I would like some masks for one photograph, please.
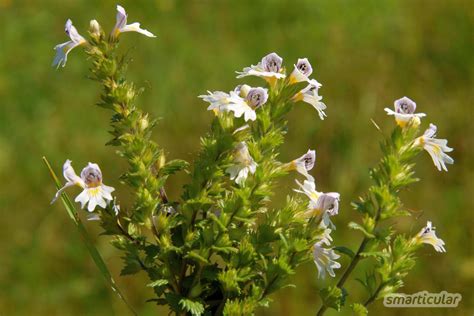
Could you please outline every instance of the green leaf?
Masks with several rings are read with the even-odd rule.
[[[171,175],[182,170],[186,169],[189,165],[189,163],[183,160],[175,159],[177,160],[172,160],[168,162],[161,168],[159,172],[161,176],[164,176]]]
[[[186,258],[188,258],[196,260],[196,261],[204,264],[208,264],[208,260],[199,254],[195,251],[194,250],[189,252],[188,253],[185,257]]]
[[[160,287],[168,284],[168,280],[164,279],[159,279],[157,280],[156,280],[148,284],[147,283],[147,287]]]
[[[367,251],[369,252],[364,252],[360,253],[360,256],[363,257],[373,257],[378,258],[382,257],[386,258],[390,257],[389,253],[381,251]]]
[[[100,254],[94,245],[84,226],[77,213],[74,206],[66,193],[61,193],[61,200],[63,203],[69,216],[72,220],[78,230],[87,249],[97,267],[108,284],[124,303],[133,314],[137,316],[137,314],[125,298],[119,289]],[[48,161],[44,156],[43,161],[48,169],[51,176],[58,190],[61,188],[61,184],[54,171]]]
[[[364,286],[364,287],[367,291],[369,295],[372,295],[374,292],[377,284],[377,280],[374,271],[367,271],[365,274],[365,280],[360,279],[362,278],[357,278],[356,281],[357,281]]]
[[[320,290],[320,295],[324,305],[330,308],[332,308],[338,311],[340,311],[342,305],[343,305],[345,297],[343,294],[343,291],[339,288],[335,286],[329,286],[331,287],[324,288]]]
[[[368,315],[368,311],[366,308],[366,307],[359,303],[354,303],[350,305],[350,306],[352,310],[356,316],[364,316]]]
[[[371,238],[375,238],[375,235],[372,234],[368,232],[367,231],[364,227],[359,224],[358,224],[354,222],[350,222],[348,225],[348,227],[352,229],[361,231],[366,237]]]
[[[204,307],[202,303],[185,298],[182,298],[179,302],[179,304],[182,308],[188,312],[189,312],[194,316],[199,316],[203,314],[204,312]]]
[[[355,255],[355,253],[350,249],[346,247],[342,246],[336,246],[338,247],[334,247],[333,249],[348,256],[348,257],[353,258]]]
[[[218,275],[218,279],[221,284],[224,291],[224,292],[229,294],[234,293],[240,294],[240,287],[238,283],[239,279],[237,270],[232,268],[225,271],[221,271]]]
[[[125,264],[122,270],[121,271],[121,276],[128,275],[130,275],[138,273],[142,268],[140,264],[135,258],[129,257],[124,257]]]

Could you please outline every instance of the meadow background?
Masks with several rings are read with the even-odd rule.
[[[349,205],[370,183],[367,171],[380,157],[378,146],[381,136],[369,120],[373,118],[386,133],[395,123],[382,111],[385,106],[391,107],[395,99],[407,95],[417,102],[419,111],[429,114],[422,124],[437,123],[440,137],[449,139],[456,163],[445,173],[438,172],[426,153],[418,158],[417,175],[423,180],[402,194],[406,205],[414,214],[397,225],[407,233],[415,233],[431,218],[446,243],[447,254],[437,254],[430,246],[421,250],[416,267],[406,280],[405,293],[447,291],[464,295],[458,309],[386,309],[379,301],[371,308],[375,315],[472,315],[474,311],[474,253],[473,249],[474,163],[473,140],[474,6],[471,0],[435,1],[346,1],[277,1],[249,0],[227,1],[121,0],[132,22],[139,21],[159,37],[155,40],[131,33],[122,36],[122,48],[134,57],[129,77],[146,88],[139,104],[161,120],[153,136],[172,157],[192,161],[198,149],[199,137],[207,131],[212,115],[197,97],[209,90],[229,91],[239,83],[262,84],[258,79],[238,80],[233,72],[260,60],[263,55],[276,50],[288,68],[300,57],[308,57],[313,64],[315,77],[323,84],[321,92],[328,107],[326,121],[320,121],[316,112],[308,105],[297,106],[290,116],[288,140],[280,156],[284,161],[297,157],[310,147],[317,149],[317,163],[313,173],[321,191],[340,191],[342,198],[340,213],[334,220],[338,228],[334,234],[335,244],[356,245],[362,237],[346,228],[347,222],[360,218]],[[129,315],[122,303],[104,283],[61,204],[49,205],[55,189],[40,158],[46,155],[59,173],[65,158],[73,159],[77,171],[89,161],[100,163],[107,183],[117,188],[123,202],[127,201],[127,190],[117,180],[125,165],[111,147],[106,147],[109,113],[93,105],[98,99],[99,87],[88,79],[88,61],[79,48],[71,52],[66,68],[57,71],[50,67],[54,54],[53,46],[67,40],[63,30],[65,20],[69,17],[84,36],[90,19],[96,18],[107,31],[115,22],[115,1],[0,0],[0,315]],[[269,309],[260,309],[257,315],[313,315],[319,305],[317,291],[326,283],[318,280],[315,266],[311,263],[300,268],[294,279],[297,289],[288,289],[273,296],[274,302]],[[140,315],[166,314],[165,310],[144,301],[152,296],[150,288],[145,288],[146,276],[118,278],[121,265],[120,254],[109,245],[94,223],[86,224],[122,289]],[[179,175],[170,181],[167,189],[171,197],[177,197],[187,176]],[[348,285],[352,299],[363,298],[364,293],[359,283],[351,281]],[[291,176],[282,183],[279,195],[283,197],[295,186]]]

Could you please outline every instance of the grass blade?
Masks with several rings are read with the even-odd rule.
[[[134,315],[138,315],[137,314],[125,298],[119,289],[114,280],[104,261],[87,232],[85,227],[79,217],[77,213],[73,204],[67,194],[63,192],[61,195],[61,200],[66,209],[68,214],[73,221],[79,232],[81,237],[93,260],[96,265],[100,271],[106,282],[125,304]],[[61,183],[55,173],[48,161],[44,156],[43,161],[48,169],[50,174],[52,178],[55,183],[57,189],[61,188]]]

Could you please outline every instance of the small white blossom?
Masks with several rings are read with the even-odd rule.
[[[447,146],[447,139],[435,139],[436,135],[437,129],[436,125],[430,123],[430,127],[425,131],[423,136],[418,137],[415,141],[414,145],[423,147],[427,151],[431,157],[436,168],[440,171],[448,171],[446,165],[447,164],[454,164],[454,159],[445,153],[453,151],[453,149]]]
[[[256,118],[256,114],[255,109],[265,104],[268,98],[267,89],[259,88],[252,88],[247,86],[249,90],[244,93],[240,86],[233,91],[227,93],[220,91],[212,92],[208,91],[208,95],[202,95],[198,97],[211,104],[206,110],[212,110],[216,114],[220,112],[233,112],[235,117],[239,118],[243,116],[245,121],[252,120],[253,122]],[[240,95],[244,94],[244,96]]]
[[[437,237],[435,233],[435,227],[432,227],[432,222],[428,220],[426,227],[423,228],[418,234],[415,238],[418,243],[423,243],[432,245],[437,252],[446,252],[446,249],[444,247],[445,244],[443,240]]]
[[[305,154],[289,163],[288,168],[290,170],[295,170],[301,174],[306,177],[306,179],[310,181],[314,181],[314,177],[312,176],[308,173],[314,166],[316,158],[316,154],[315,150],[308,150]]]
[[[322,85],[314,79],[310,79],[308,86],[297,93],[292,99],[295,102],[301,101],[309,104],[313,106],[318,112],[320,119],[323,120],[327,116],[324,111],[327,107],[322,101],[323,97],[319,95],[319,89]]]
[[[120,33],[129,32],[137,32],[144,35],[148,37],[156,37],[156,36],[147,30],[140,28],[140,23],[136,22],[135,23],[127,24],[127,14],[125,10],[122,6],[118,5],[117,4],[117,8],[116,23],[112,32],[113,37],[118,37]]]
[[[230,174],[230,179],[233,180],[240,185],[243,185],[249,173],[254,174],[257,168],[257,164],[250,155],[248,148],[245,142],[239,142],[234,151],[234,165],[227,168],[226,172]]]
[[[330,234],[331,234],[332,230],[322,224],[320,224],[320,228],[323,229],[323,232],[320,237],[319,235],[318,242],[321,242],[319,243],[327,245],[329,246],[333,240]]]
[[[340,255],[336,254],[333,249],[325,248],[322,246],[323,242],[321,241],[317,242],[313,245],[313,259],[316,266],[318,270],[318,277],[324,279],[326,275],[326,271],[331,277],[335,277],[334,269],[338,269],[342,267],[339,263],[334,260],[340,259]]]
[[[394,101],[394,105],[395,111],[388,108],[384,108],[388,115],[394,115],[397,124],[402,128],[406,126],[409,122],[413,120],[414,124],[419,125],[420,121],[419,119],[427,115],[424,113],[415,113],[416,107],[416,103],[408,97],[404,96],[404,97]]]
[[[313,71],[312,67],[307,58],[298,59],[298,60],[296,65],[294,65],[294,69],[289,78],[289,83],[292,84],[307,81],[309,80],[309,76],[311,75]]]
[[[86,43],[86,40],[78,33],[77,29],[73,26],[72,21],[68,19],[65,25],[65,30],[66,34],[70,37],[69,41],[59,44],[54,47],[56,54],[52,64],[53,67],[59,68],[60,66],[64,67],[67,61],[67,57],[70,51],[76,47],[82,45]]]
[[[310,200],[308,206],[308,210],[302,215],[306,218],[317,217],[321,217],[321,222],[325,227],[335,228],[334,224],[331,222],[330,217],[338,214],[340,194],[336,192],[332,192],[326,193],[316,191],[316,187],[314,182],[312,181],[305,180],[302,185],[297,179],[296,183],[300,186],[301,190],[295,189],[296,192],[305,194]]]
[[[262,58],[262,60],[256,65],[252,65],[249,67],[245,67],[242,72],[237,72],[238,75],[237,78],[242,78],[248,76],[255,76],[263,78],[268,82],[272,83],[279,79],[285,78],[285,74],[283,72],[282,63],[283,59],[275,53],[271,53]]]
[[[81,208],[84,208],[87,203],[88,205],[88,211],[93,212],[97,205],[103,208],[107,206],[108,201],[112,201],[113,199],[111,194],[115,189],[102,183],[102,174],[98,165],[94,163],[89,163],[81,172],[80,177],[76,175],[70,160],[66,160],[63,166],[63,173],[64,177],[67,181],[65,185],[61,189],[57,191],[56,195],[51,203],[54,203],[65,188],[76,185],[82,187],[84,190],[76,197],[75,202],[81,203]]]
[[[254,121],[256,118],[256,113],[254,109],[248,105],[245,99],[239,96],[237,92],[233,91],[230,91],[229,94],[221,91],[217,91],[213,92],[208,91],[208,95],[202,95],[198,97],[202,99],[210,104],[207,109],[213,111],[216,115],[221,112],[226,112],[233,111],[235,117],[240,117],[244,114],[244,119],[247,123],[248,119]]]

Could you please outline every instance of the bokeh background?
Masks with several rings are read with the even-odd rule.
[[[407,233],[415,233],[431,218],[447,245],[447,254],[436,254],[431,247],[425,247],[415,268],[406,280],[405,294],[421,291],[461,293],[463,298],[458,309],[386,309],[379,301],[371,308],[375,315],[468,315],[474,314],[473,189],[473,138],[474,6],[471,0],[433,1],[342,1],[276,1],[250,0],[228,1],[122,0],[121,4],[128,10],[130,22],[138,21],[159,36],[153,40],[131,32],[122,36],[122,47],[134,57],[129,77],[147,89],[139,101],[147,111],[162,119],[153,136],[172,157],[192,161],[198,149],[199,137],[207,131],[212,116],[197,96],[208,90],[230,90],[239,83],[262,84],[258,79],[236,80],[234,71],[256,62],[265,54],[276,50],[289,68],[298,57],[308,57],[315,68],[314,76],[323,84],[321,92],[328,107],[326,120],[321,122],[311,106],[298,105],[289,117],[290,130],[281,157],[288,160],[299,156],[310,147],[317,150],[317,164],[313,172],[322,191],[339,191],[342,196],[342,207],[335,221],[338,228],[334,235],[335,243],[355,247],[361,237],[346,228],[347,223],[359,217],[349,204],[370,184],[367,171],[381,157],[377,146],[382,137],[369,120],[374,119],[387,134],[395,123],[382,110],[405,94],[417,102],[419,111],[429,114],[422,124],[437,123],[440,138],[448,138],[456,162],[446,174],[437,171],[426,153],[418,159],[417,174],[423,180],[402,194],[407,207],[413,211],[413,216],[397,225]],[[73,160],[77,171],[90,160],[102,165],[107,184],[117,187],[122,201],[127,202],[127,190],[117,180],[125,165],[110,147],[106,147],[109,113],[94,106],[100,89],[88,78],[88,61],[79,48],[71,52],[66,68],[57,71],[51,67],[55,44],[66,41],[62,26],[69,17],[84,36],[90,19],[97,18],[105,29],[111,29],[115,21],[115,1],[55,0],[0,0],[0,315],[129,315],[122,303],[104,283],[61,204],[48,205],[55,190],[40,157],[47,156],[58,172],[66,157]],[[300,268],[294,279],[297,289],[291,288],[273,296],[274,302],[269,309],[260,309],[257,315],[313,315],[319,305],[317,292],[326,282],[318,280],[313,263]],[[144,301],[152,296],[150,288],[145,288],[146,276],[118,278],[121,265],[120,254],[111,247],[93,222],[86,224],[119,284],[140,315],[165,314],[165,310]],[[187,176],[179,175],[171,180],[167,189],[176,199]],[[352,299],[364,298],[364,292],[356,281],[347,283]],[[282,182],[280,192],[283,197],[294,185],[291,177]]]

